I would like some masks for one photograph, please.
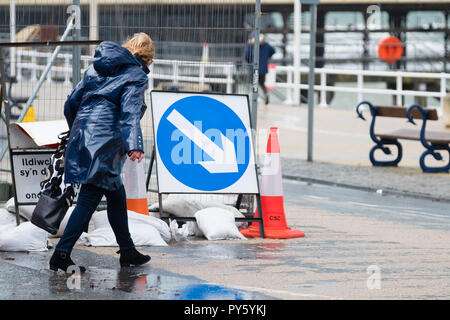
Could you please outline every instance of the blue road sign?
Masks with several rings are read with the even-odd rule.
[[[253,153],[248,130],[240,117],[228,106],[224,103],[211,97],[197,95],[193,95],[177,100],[167,108],[161,117],[157,127],[156,136],[157,151],[162,162],[171,175],[182,184],[191,188],[202,191],[215,191],[225,189],[237,182],[246,171]]]

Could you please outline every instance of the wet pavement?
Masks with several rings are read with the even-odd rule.
[[[278,132],[281,152],[283,173],[286,178],[295,178],[305,181],[317,181],[363,189],[381,189],[385,192],[422,196],[450,201],[448,193],[450,189],[450,175],[446,173],[423,173],[419,164],[420,155],[426,150],[419,141],[400,140],[403,147],[403,158],[397,167],[373,167],[369,159],[369,153],[374,144],[369,135],[370,114],[367,121],[362,121],[358,119],[354,110],[347,110],[327,108],[315,108],[314,113],[313,156],[313,162],[306,161],[307,156],[308,124],[308,108],[282,105],[262,105],[258,115],[258,133],[256,142],[258,153],[263,158],[266,149],[268,132],[270,127],[274,126],[279,128]],[[377,120],[375,132],[380,133],[390,132],[394,129],[420,129],[400,118],[382,118]],[[427,130],[450,132],[443,121],[432,121],[427,124]],[[443,160],[439,161],[427,158],[425,161],[428,166],[444,166],[448,161],[448,155],[441,153]],[[392,149],[393,154],[389,156],[376,153],[375,157],[380,160],[393,160],[397,156]]]
[[[141,267],[120,269],[116,248],[77,246],[72,255],[75,262],[88,267],[88,271],[79,277],[48,271],[48,261],[53,251],[24,253],[0,252],[0,299],[80,299],[249,300],[290,299],[448,299],[450,295],[450,218],[448,203],[417,198],[386,195],[337,187],[284,180],[284,186],[286,215],[289,226],[304,231],[307,237],[292,239],[261,239],[209,241],[197,238],[171,244],[167,247],[147,247],[139,249],[153,256],[151,262]]]
[[[198,278],[171,273],[165,270],[152,268],[150,264],[132,268],[119,268],[117,259],[109,255],[101,255],[88,251],[75,249],[73,254],[80,265],[88,266],[87,271],[81,275],[73,274],[66,274],[62,271],[54,272],[46,268],[52,250],[44,253],[40,252],[20,253],[6,252],[0,253],[0,259],[4,261],[0,263],[0,299],[146,299],[156,300],[160,299],[181,300],[238,300],[271,299],[271,297],[259,293],[233,289],[208,283]]]

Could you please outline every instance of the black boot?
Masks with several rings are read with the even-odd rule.
[[[50,260],[50,269],[56,272],[59,268],[60,269],[66,272],[69,266],[76,266],[76,265],[71,259],[69,254],[65,252],[61,251],[57,251],[55,250]],[[82,274],[86,271],[86,268],[82,266],[77,266]]]
[[[120,253],[120,263],[121,267],[130,267],[131,265],[138,266],[146,263],[150,261],[151,257],[147,255],[144,255],[140,253],[133,247],[133,248],[122,250],[117,251],[117,253]]]

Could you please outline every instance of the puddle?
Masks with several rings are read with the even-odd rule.
[[[87,266],[87,271],[81,275],[67,274],[61,271],[54,272],[47,269],[51,252],[44,252],[27,254],[19,253],[0,253],[0,283],[5,285],[0,286],[0,298],[31,299],[124,299],[173,300],[269,300],[274,298],[256,292],[239,290],[206,282],[196,277],[180,275],[161,269],[152,268],[151,264],[132,268],[108,268],[117,264],[117,259],[107,255],[100,255],[90,252],[77,250],[76,256],[78,261]]]
[[[67,275],[61,272],[51,274],[49,278],[49,289],[52,294],[72,296],[79,294],[91,296],[107,295],[109,294],[113,297],[121,296],[122,298],[137,299],[158,299],[181,300],[239,300],[266,299],[269,297],[253,292],[249,292],[207,283],[202,283],[201,280],[191,277],[160,274],[155,270],[151,273],[135,270],[140,268],[123,268],[119,270],[115,270],[89,267],[86,273],[78,277],[71,275]]]
[[[214,242],[212,243],[199,243],[194,246],[191,244],[182,244],[171,247],[171,253],[177,255],[186,256],[197,259],[218,259],[222,260],[233,259],[250,259],[263,260],[282,259],[283,254],[287,251],[291,249],[285,242],[261,243],[256,244],[254,243],[238,242],[234,243],[230,242],[224,243]]]

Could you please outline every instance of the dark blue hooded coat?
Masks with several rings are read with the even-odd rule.
[[[94,62],[86,71],[82,80],[68,97],[64,107],[64,113],[70,129],[70,136],[65,159],[65,183],[92,184],[108,190],[116,190],[122,186],[122,181],[120,175],[126,156],[132,150],[144,151],[142,133],[140,126],[140,121],[146,109],[144,98],[144,92],[148,86],[147,74],[149,70],[140,58],[134,56],[126,49],[115,43],[106,41],[101,43],[95,51]]]
[[[258,72],[261,76],[268,73],[268,66],[270,58],[274,55],[275,49],[268,43],[264,40],[260,42],[259,61],[259,67]],[[253,45],[248,43],[246,44],[245,51],[245,59],[249,64],[249,73],[253,75]]]

